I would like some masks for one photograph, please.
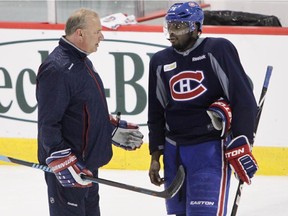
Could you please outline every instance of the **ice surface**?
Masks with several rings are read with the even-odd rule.
[[[4,166],[3,164],[0,168],[0,216],[49,216],[48,207],[48,203],[46,193],[46,185],[44,181],[43,171],[26,167],[16,166]],[[255,176],[251,186],[244,185],[243,191],[238,210],[237,216],[288,216],[288,176],[283,177],[277,176]],[[116,188],[104,185],[100,185],[100,201],[102,216],[166,216],[164,200],[160,198],[141,194],[134,192]],[[99,177],[111,180],[159,191],[164,189],[150,184],[148,177],[148,171],[107,170],[100,170]],[[231,189],[228,210],[228,215],[230,215],[231,208],[231,203],[233,203],[238,181],[232,176]]]

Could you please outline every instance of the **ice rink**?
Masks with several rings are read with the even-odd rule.
[[[0,216],[48,216],[48,203],[46,195],[46,187],[42,171],[26,167],[16,166],[8,166],[0,165]],[[237,216],[288,216],[288,177],[269,176],[255,176],[251,186],[244,185],[243,192],[238,210]],[[137,193],[104,185],[100,185],[100,201],[102,216],[165,216],[165,205],[163,199]],[[150,184],[147,171],[104,170],[100,170],[99,177],[128,184],[134,185],[138,187],[143,187],[155,190],[163,190],[163,187],[159,188]],[[231,189],[228,211],[229,216],[231,209],[238,181],[232,176]]]

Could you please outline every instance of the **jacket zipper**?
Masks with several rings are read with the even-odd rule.
[[[90,75],[91,75],[94,80],[97,87],[100,93],[102,100],[103,103],[106,108],[107,108],[106,101],[106,99],[103,92],[97,79],[94,74],[93,70],[91,70],[91,69],[87,64],[85,59],[85,64],[88,70]]]
[[[82,134],[83,138],[82,153],[82,160],[85,161],[86,159],[86,155],[85,155],[88,143],[88,139],[89,125],[89,115],[86,103],[83,108],[83,136]]]

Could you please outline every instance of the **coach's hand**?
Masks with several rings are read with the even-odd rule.
[[[56,177],[63,187],[79,187],[83,188],[85,187],[89,187],[93,186],[91,181],[83,180],[80,175],[83,174],[90,176],[93,176],[92,172],[87,169],[79,162],[78,161],[77,157],[72,153],[71,154],[71,149],[68,149],[59,151],[51,153],[53,154],[45,160],[47,164],[51,169],[54,173]]]
[[[115,127],[112,133],[112,142],[115,146],[120,147],[126,150],[134,150],[138,148],[140,148],[143,143],[143,135],[139,130],[139,126],[135,124],[131,123],[127,123],[127,121],[121,120],[120,119],[120,115],[119,113],[116,119],[111,116],[110,115],[110,120],[114,127]]]
[[[248,184],[251,184],[251,179],[254,175],[258,169],[258,166],[256,161],[251,151],[251,147],[248,140],[246,136],[242,135],[235,138],[226,146],[225,156],[231,167],[240,179]]]

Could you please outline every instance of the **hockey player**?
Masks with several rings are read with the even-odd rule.
[[[229,185],[232,167],[239,178],[248,184],[258,168],[257,163],[250,150],[250,146],[253,142],[253,131],[255,126],[257,106],[249,80],[242,66],[236,49],[231,42],[223,38],[200,38],[204,16],[202,10],[196,2],[185,2],[172,5],[165,16],[165,24],[164,28],[166,35],[172,46],[155,53],[151,59],[149,67],[149,106],[148,111],[149,145],[151,160],[149,174],[151,182],[156,185],[164,183],[165,187],[170,184],[180,164],[184,166],[186,173],[186,179],[183,186],[176,196],[171,199],[166,200],[167,213],[179,216],[214,216],[226,215]],[[164,180],[159,176],[160,164],[160,157],[163,153]]]
[[[65,35],[59,40],[59,44],[41,65],[37,75],[37,86],[36,93],[38,104],[38,157],[40,164],[48,165],[55,174],[45,173],[45,178],[48,188],[50,216],[100,216],[98,184],[93,184],[89,181],[82,180],[81,174],[98,177],[98,168],[108,163],[112,156],[112,143],[127,150],[135,150],[141,146],[143,136],[138,126],[113,117],[109,115],[102,80],[87,57],[91,53],[96,52],[100,42],[104,39],[102,32],[102,28],[98,14],[94,11],[87,9],[79,9],[72,14],[66,22]]]

